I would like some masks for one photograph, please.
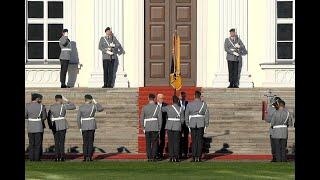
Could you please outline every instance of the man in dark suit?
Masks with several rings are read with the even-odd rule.
[[[188,126],[187,128],[185,121],[182,125],[181,132],[180,150],[180,157],[184,158],[188,158],[188,143],[189,131]],[[185,92],[181,92],[179,98],[180,99],[179,104],[181,107],[184,115],[188,102],[186,99],[186,94]]]
[[[166,124],[167,114],[166,112],[162,112],[162,124],[160,132],[159,144],[158,153],[158,160],[162,160],[163,159],[163,155],[165,146],[165,131],[166,133],[165,128]],[[167,106],[167,103],[163,102],[164,100],[164,95],[162,94],[158,94],[157,97],[157,103],[162,111],[162,107]]]

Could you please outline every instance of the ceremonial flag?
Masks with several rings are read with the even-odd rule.
[[[172,42],[173,44],[172,56],[170,73],[169,77],[170,85],[176,90],[180,90],[182,86],[182,78],[180,72],[180,36],[174,34]]]

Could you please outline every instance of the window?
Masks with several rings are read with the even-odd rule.
[[[59,38],[61,37],[61,33],[63,29],[64,14],[63,13],[63,0],[41,0],[43,1],[35,0],[27,0],[27,17],[26,21],[27,35],[27,44],[26,42],[27,50],[26,54],[27,61],[34,61],[38,62],[51,61],[59,61],[60,50],[59,43]]]
[[[277,14],[277,24],[276,28],[277,40],[277,60],[278,62],[285,61],[294,61],[295,59],[295,11],[294,0],[277,0],[276,10]]]

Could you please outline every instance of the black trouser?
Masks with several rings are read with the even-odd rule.
[[[147,132],[147,131],[145,132],[146,142],[147,158],[150,159],[156,158],[155,157],[158,150],[159,133],[156,131],[149,131]]]
[[[180,131],[167,130],[168,138],[168,142],[169,156],[172,158],[179,158],[180,146]]]
[[[228,65],[229,77],[229,81],[231,85],[237,85],[238,83],[238,71],[239,61],[228,61]]]
[[[198,157],[200,158],[202,153],[203,141],[204,129],[203,127],[201,128],[191,128],[192,144],[192,156],[194,157]]]
[[[158,152],[159,157],[163,157],[164,150],[165,146],[165,134],[166,130],[163,128],[161,128],[160,133],[160,137],[159,141],[160,139],[159,143]]]
[[[87,158],[92,158],[93,154],[93,149],[94,151],[93,146],[94,140],[95,130],[82,130],[83,142],[83,152],[84,158],[89,157]]]
[[[54,138],[55,144],[55,148],[56,158],[60,158],[64,157],[64,152],[65,152],[64,150],[65,142],[66,128],[65,130],[53,131]]]
[[[61,68],[60,73],[60,81],[62,85],[65,85],[67,71],[68,71],[69,60],[66,60],[60,59]]]
[[[274,139],[275,147],[276,161],[279,162],[283,162],[287,161],[286,152],[287,143],[287,139]]]
[[[181,129],[182,127],[181,132],[181,138],[180,145],[181,143],[180,148],[180,154],[185,153],[183,154],[188,155],[188,145],[189,129],[186,125],[185,122],[183,125],[182,123]]]
[[[275,143],[274,139],[271,137],[271,136],[270,134],[270,142],[271,146],[272,160],[276,161],[274,160],[276,160],[276,156]]]
[[[41,132],[37,132],[39,133],[28,133],[29,141],[29,159],[32,161],[38,161],[40,160],[41,152],[42,136]]]
[[[113,73],[113,71],[115,59],[109,60],[111,59],[104,59],[103,62],[104,78],[104,85],[107,87],[112,87]]]

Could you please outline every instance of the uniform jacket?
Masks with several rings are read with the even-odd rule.
[[[238,61],[242,60],[242,56],[247,54],[247,51],[244,45],[241,40],[238,36],[235,36],[235,42],[234,40],[233,42],[230,37],[225,39],[224,48],[227,53],[226,59],[229,61]],[[238,57],[234,55],[232,49],[236,49],[235,48],[232,44],[231,41],[234,45],[238,43],[240,46],[239,51],[239,55]],[[229,41],[230,38],[231,42]]]
[[[268,115],[266,121],[270,123],[271,127],[270,130],[270,134],[272,138],[279,139],[287,139],[288,137],[288,126],[291,126],[293,125],[292,120],[292,114],[286,109],[281,110],[277,110],[273,107],[269,107],[268,110]],[[287,127],[283,128],[275,128],[273,127],[278,125],[286,125]]]
[[[68,124],[66,119],[58,120],[53,121],[52,118],[65,117],[66,115],[66,110],[72,110],[76,109],[76,106],[72,103],[60,104],[56,103],[52,105],[51,105],[48,112],[48,119],[47,117],[49,128],[52,129],[54,131],[56,131],[68,129]],[[61,115],[60,113],[61,111]]]
[[[181,107],[177,104],[172,105],[168,105],[162,108],[162,112],[166,112],[167,113],[167,117],[166,122],[165,129],[170,130],[176,131],[180,131],[181,130],[181,126],[184,122],[184,112]],[[181,119],[178,121],[173,121],[168,119],[170,118],[174,118]],[[172,107],[173,106],[176,108],[176,110]],[[177,109],[178,113],[176,111]]]
[[[111,58],[113,59],[117,59],[117,55],[121,55],[123,51],[122,47],[117,38],[113,35],[109,38],[106,36],[101,37],[99,43],[99,50],[103,51],[102,52],[103,61],[104,60],[111,60]],[[113,49],[114,54],[111,57],[108,53],[107,55],[107,48],[111,47],[110,46],[110,43],[114,42],[115,46]]]
[[[47,114],[45,106],[36,102],[30,102],[32,103],[27,103],[25,107],[25,118],[27,121],[27,129],[28,133],[34,133],[43,132],[43,130],[45,127],[44,121],[46,120],[47,116]],[[40,121],[33,121],[27,120],[31,118],[32,119],[36,119],[40,118],[42,120]],[[42,109],[41,111],[41,107],[42,105]]]
[[[185,115],[185,121],[187,126],[191,128],[209,127],[209,111],[206,103],[198,99],[193,100],[195,101],[190,102],[186,108]],[[194,117],[189,120],[189,116],[198,114],[198,113],[201,115],[204,115],[204,117]],[[199,113],[199,109],[200,110],[203,103],[204,103],[204,105],[202,109]]]
[[[159,131],[161,130],[162,122],[162,112],[159,106],[160,105],[154,104],[150,104],[150,103],[146,105],[142,108],[140,119],[141,127],[145,129],[146,132],[151,131]],[[146,121],[145,123],[145,119],[149,119],[147,118],[157,118],[157,120],[153,121]]]
[[[67,36],[62,36],[59,40],[59,45],[61,49],[61,53],[60,54],[59,59],[66,60],[70,60],[71,56],[71,45],[70,41]]]
[[[86,103],[80,106],[78,111],[77,118],[78,127],[83,130],[93,130],[97,129],[96,121],[95,119],[91,120],[80,120],[83,118],[95,117],[95,113],[98,111],[99,112],[101,112],[105,109],[98,103],[96,104],[92,103]],[[93,111],[92,109],[93,107]],[[92,111],[92,115],[91,113]]]

